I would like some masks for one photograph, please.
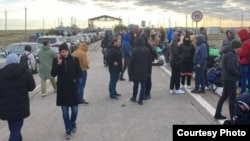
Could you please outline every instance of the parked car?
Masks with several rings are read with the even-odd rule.
[[[8,45],[6,48],[7,52],[10,53],[14,53],[18,55],[18,56],[22,55],[24,51],[24,47],[27,45],[31,46],[31,52],[34,56],[36,60],[36,70],[35,68],[34,73],[36,73],[38,69],[38,53],[42,46],[42,44],[35,42],[19,42],[21,43],[16,43]]]
[[[49,35],[47,36],[42,36],[38,38],[36,42],[42,44],[43,44],[44,41],[49,41],[50,43],[51,49],[55,51],[57,54],[59,51],[59,47],[62,43],[66,43],[68,44],[69,51],[70,49],[70,43],[68,43],[67,42],[63,36],[53,35]]]
[[[4,67],[6,64],[6,58],[8,54],[8,53],[4,48],[0,46],[0,69]]]

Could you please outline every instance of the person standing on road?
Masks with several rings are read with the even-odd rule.
[[[152,65],[151,56],[149,49],[144,46],[145,42],[143,38],[139,36],[140,37],[136,37],[133,51],[130,59],[128,69],[128,73],[131,81],[132,79],[133,83],[133,95],[131,99],[129,99],[133,102],[136,102],[136,97],[137,97],[139,82],[140,84],[140,94],[138,102],[138,104],[143,105],[143,103],[142,101],[145,96],[146,86],[146,81],[148,78],[152,69]]]
[[[29,92],[34,90],[36,86],[35,81],[33,77],[31,72],[27,70],[28,69],[24,67],[19,64],[19,59],[17,55],[15,54],[9,54],[6,59],[6,65],[4,68],[0,69],[0,119],[2,120],[6,120],[8,121],[8,125],[10,132],[9,141],[22,141],[21,129],[23,125],[24,121],[24,118],[26,118],[30,115],[30,111],[29,96],[28,97]]]
[[[130,43],[130,36],[128,32],[127,34],[125,34],[122,45],[122,55],[124,60],[122,61],[124,61],[122,71],[120,75],[119,80],[123,80],[121,81],[125,80],[123,76],[123,75],[127,68],[130,56],[131,56],[132,49],[132,45]]]
[[[121,42],[122,41],[118,38],[114,38],[112,42],[112,46],[109,50],[106,58],[109,70],[110,75],[109,88],[109,97],[112,99],[118,100],[118,96],[121,96],[121,94],[118,94],[116,88],[117,82],[119,78],[119,75],[122,70],[122,56],[120,48]]]
[[[107,55],[108,50],[112,44],[111,44],[113,37],[112,33],[106,32],[105,35],[104,39],[101,41],[102,52],[103,56],[103,62],[105,66],[107,66],[106,57],[106,53]]]
[[[81,101],[81,105],[82,104],[88,105],[89,104],[84,98],[84,89],[86,84],[87,76],[87,71],[89,68],[89,62],[87,54],[88,49],[88,45],[86,43],[82,43],[80,44],[78,49],[72,53],[72,56],[77,57],[79,60],[82,72],[81,76],[78,81],[78,93]]]
[[[221,52],[223,54],[222,57],[222,75],[223,87],[223,91],[222,95],[218,101],[216,111],[214,117],[216,119],[226,119],[226,117],[221,114],[223,104],[225,100],[229,97],[229,108],[230,118],[232,121],[234,114],[235,116],[235,108],[236,96],[237,86],[236,82],[238,81],[239,77],[239,71],[238,67],[236,49],[240,48],[241,47],[241,43],[239,40],[235,39],[231,41],[230,48],[223,48]]]
[[[207,48],[205,42],[205,41],[202,36],[203,35],[199,35],[197,38],[196,36],[197,46],[194,56],[193,60],[195,72],[195,88],[192,90],[190,91],[193,93],[205,93],[205,81],[204,76],[205,78],[204,72],[206,68],[207,58]]]
[[[29,45],[25,45],[23,54],[19,56],[19,61],[21,59],[22,55],[26,55],[28,58],[27,62],[28,66],[28,70],[29,70],[33,73],[38,73],[34,71],[38,70],[36,68],[36,61],[34,56],[31,52],[31,46]]]
[[[44,41],[43,44],[42,48],[40,49],[38,53],[39,63],[39,75],[41,79],[41,90],[42,96],[46,96],[47,94],[46,85],[46,81],[49,79],[55,91],[57,90],[56,81],[55,83],[55,78],[51,76],[50,72],[51,72],[52,65],[52,61],[55,57],[56,59],[56,53],[50,48],[50,44],[49,41]]]
[[[183,88],[185,85],[185,80],[186,82],[186,87],[189,89],[191,89],[191,78],[193,74],[193,59],[195,51],[195,47],[191,44],[191,41],[189,35],[186,35],[183,40],[183,43],[180,44],[180,49],[181,71],[181,87],[179,88]]]
[[[59,53],[56,58],[53,59],[51,74],[54,77],[58,76],[57,77],[57,93],[56,104],[57,106],[61,106],[64,123],[65,124],[66,134],[65,139],[70,140],[72,136],[71,132],[72,133],[76,133],[76,123],[78,111],[78,106],[81,102],[77,91],[77,81],[81,75],[82,70],[81,72],[80,64],[78,58],[74,57],[69,54],[69,50],[67,45],[68,44],[64,43],[60,45],[59,49]],[[71,117],[69,114],[69,109],[71,109]]]
[[[169,58],[171,69],[171,73],[170,88],[170,92],[168,93],[172,94],[176,93],[177,94],[182,94],[186,93],[184,91],[180,89],[180,49],[178,43],[179,41],[180,43],[180,33],[176,32],[174,32],[173,35],[172,40],[173,38],[170,48],[170,53]]]

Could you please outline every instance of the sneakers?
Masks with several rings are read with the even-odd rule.
[[[169,94],[174,94],[174,90],[170,90]]]
[[[138,100],[138,104],[140,105],[144,105],[143,104],[142,100]]]
[[[185,92],[183,90],[179,89],[174,91],[176,92],[174,93],[179,94],[184,94]]]
[[[184,88],[184,85],[180,84],[180,87],[181,89]]]
[[[134,97],[130,98],[130,101],[135,102],[136,102],[136,98],[132,98]]]
[[[120,78],[119,79],[119,80],[123,81],[127,80],[122,77]]]
[[[72,138],[71,132],[69,131],[67,131],[65,136],[65,140],[71,140]]]
[[[119,93],[115,94],[115,96],[119,96],[117,97],[121,96],[121,94],[117,94]]]
[[[47,93],[43,94],[40,95],[43,97],[47,96]]]
[[[86,105],[88,105],[90,103],[85,100],[83,100],[82,99],[81,104]]]
[[[118,100],[118,97],[114,96],[110,96],[111,100]]]
[[[203,94],[206,92],[203,90],[198,90],[194,89],[190,91],[193,93],[200,94],[198,93]]]
[[[147,100],[151,99],[151,98],[150,94],[149,96],[145,96],[142,100]]]
[[[186,87],[187,89],[191,89],[193,88],[189,85],[187,85]]]
[[[215,115],[214,118],[219,120],[222,119],[226,119],[228,118],[224,116],[220,114],[221,115]]]

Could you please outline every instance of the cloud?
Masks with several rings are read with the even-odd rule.
[[[124,3],[131,2],[138,8],[146,7],[144,8],[149,11],[153,11],[156,9],[163,12],[167,12],[172,11],[188,15],[191,15],[192,11],[199,10],[203,13],[204,17],[217,17],[221,17],[224,19],[230,19],[237,20],[241,19],[242,12],[244,15],[245,20],[250,20],[250,16],[246,15],[248,14],[248,5],[250,5],[250,0],[92,0],[96,5],[105,9],[110,10],[133,10],[136,8],[126,4]],[[88,1],[86,0],[58,0],[60,1],[69,3],[74,4],[84,4]]]

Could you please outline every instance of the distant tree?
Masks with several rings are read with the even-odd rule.
[[[117,24],[114,28],[114,32],[116,33],[122,30],[128,30],[128,27],[124,25],[120,24],[118,26]]]

